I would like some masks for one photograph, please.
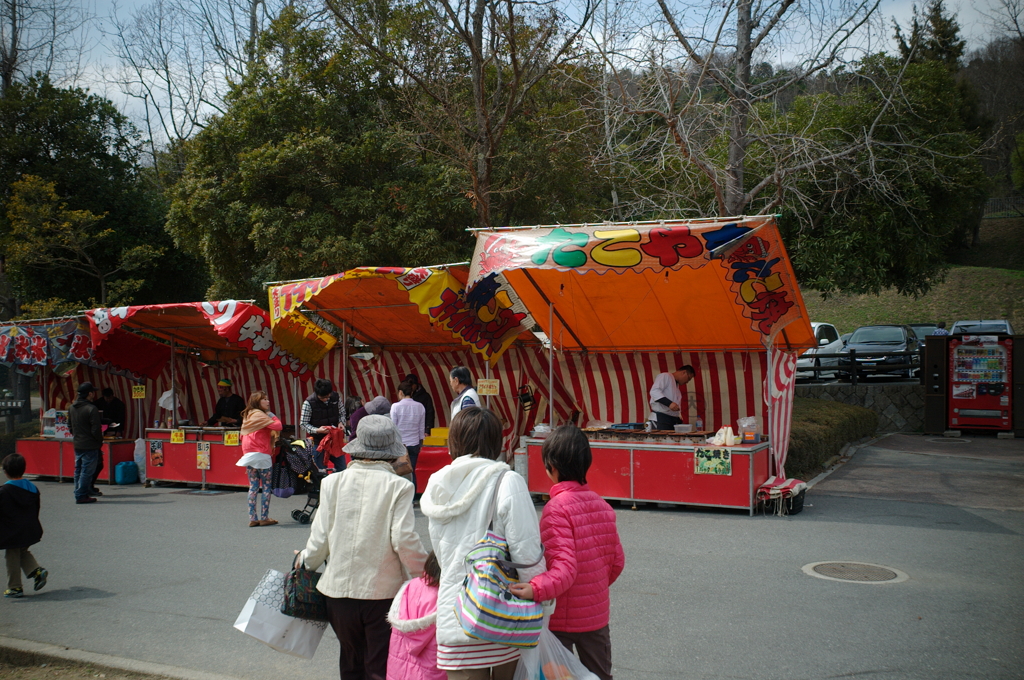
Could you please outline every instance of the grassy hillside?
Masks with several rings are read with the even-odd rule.
[[[824,301],[816,291],[806,289],[802,292],[812,321],[826,321],[835,324],[841,333],[850,332],[862,325],[889,323],[909,323],[946,321],[949,326],[959,319],[1009,319],[1017,333],[1024,333],[1024,219],[985,220],[982,227],[980,245],[957,257],[957,264],[948,274],[944,283],[936,285],[928,294],[917,299],[905,297],[891,291],[879,295],[839,296]]]

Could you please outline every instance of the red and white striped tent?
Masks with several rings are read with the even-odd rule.
[[[690,423],[700,414],[709,428],[735,424],[737,417],[755,415],[764,425],[766,400],[771,414],[767,419],[776,475],[784,472],[793,389],[792,371],[798,352],[816,344],[794,273],[772,215],[742,218],[618,224],[523,227],[477,231],[477,245],[470,265],[469,290],[488,285],[498,275],[509,283],[550,340],[552,389],[590,408],[588,415],[615,422],[644,420],[647,413],[647,389],[655,374],[688,362],[698,369],[693,393],[688,395]],[[581,369],[558,374],[556,354]],[[554,422],[560,416],[552,403],[549,417]],[[772,381],[764,382],[770,357]],[[673,360],[665,362],[663,352],[674,352]]]

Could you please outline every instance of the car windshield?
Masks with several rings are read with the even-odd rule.
[[[917,336],[922,338],[925,336],[930,335],[936,330],[937,326],[935,325],[928,325],[916,324],[911,326]]]
[[[900,343],[904,341],[904,335],[902,329],[895,327],[864,327],[856,330],[850,338],[850,343]]]
[[[1007,333],[1007,327],[1005,323],[985,323],[980,322],[976,323],[958,323],[956,326],[956,332],[970,334],[1003,333]]]

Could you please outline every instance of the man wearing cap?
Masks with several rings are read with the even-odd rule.
[[[77,505],[96,502],[92,487],[103,443],[100,411],[92,400],[97,390],[89,381],[80,384],[77,391],[78,397],[69,410],[68,420],[69,428],[73,436],[73,444],[75,452],[75,474],[74,493]]]
[[[435,409],[431,395],[425,390],[416,374],[407,374],[403,381],[412,384],[413,392],[410,396],[415,401],[423,405],[425,413],[424,420],[424,433],[429,435],[435,423]]]
[[[223,378],[217,382],[219,398],[214,413],[206,423],[210,426],[241,427],[241,413],[246,407],[245,400],[232,392],[232,383],[228,378]]]
[[[676,424],[682,424],[682,388],[695,377],[695,369],[688,364],[678,368],[674,373],[662,373],[657,376],[650,391],[650,406],[655,417],[656,426],[658,430],[672,430]]]

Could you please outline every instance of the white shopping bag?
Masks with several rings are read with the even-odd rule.
[[[586,669],[576,655],[565,648],[546,626],[542,631],[537,647],[522,650],[513,680],[542,680],[546,678],[562,680],[600,680],[597,676]]]
[[[271,569],[264,576],[246,603],[234,624],[235,628],[266,644],[275,650],[306,659],[312,659],[328,623],[294,618],[281,613],[281,607],[284,601],[284,587],[285,575],[281,572]]]
[[[138,468],[139,483],[145,484],[146,480],[146,466],[147,442],[144,438],[140,438],[135,441],[133,459]]]

